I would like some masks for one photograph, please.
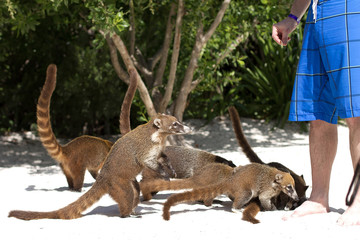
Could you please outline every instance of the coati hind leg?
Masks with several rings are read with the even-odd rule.
[[[74,190],[74,183],[71,173],[62,165],[64,164],[60,164],[60,167],[64,174],[66,178],[68,185],[68,186],[70,190]]]
[[[89,170],[89,172],[94,179],[96,179],[98,175],[99,170]]]
[[[138,182],[136,181],[138,180],[134,180],[132,183],[132,185],[134,193],[133,210],[134,213],[135,209],[140,202],[140,186]]]
[[[137,205],[136,202],[136,198],[138,198],[136,191],[134,191],[134,182],[127,179],[115,179],[111,182],[111,187],[108,188],[109,194],[113,200],[117,202],[119,209],[120,213],[120,217],[129,217],[133,211],[134,207],[138,206]]]

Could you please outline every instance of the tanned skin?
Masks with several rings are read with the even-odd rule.
[[[89,190],[76,201],[61,209],[55,211],[47,212],[11,211],[8,217],[14,217],[25,220],[40,219],[48,218],[53,219],[72,219],[82,217],[81,213],[98,201],[105,193],[109,194],[118,204],[121,217],[129,217],[139,202],[139,187],[135,177],[146,167],[154,169],[158,168],[157,159],[165,146],[166,137],[173,134],[183,134],[188,132],[189,128],[178,122],[176,118],[168,115],[158,114],[156,117],[147,123],[139,126],[127,134],[116,141],[107,156],[103,167],[94,184]]]
[[[299,200],[294,187],[295,183],[294,180],[289,173],[286,173],[274,168],[261,164],[253,163],[248,165],[240,167],[234,169],[232,177],[228,181],[224,181],[204,187],[181,193],[171,195],[164,204],[163,213],[163,217],[166,221],[170,219],[170,207],[177,204],[177,203],[191,201],[212,199],[221,194],[225,194],[233,199],[233,209],[240,209],[243,207],[253,199],[258,198],[262,206],[266,210],[274,210],[276,209],[275,205],[271,202],[271,198],[278,196],[282,192],[283,192],[295,200]]]
[[[267,164],[263,162],[253,150],[247,140],[242,129],[239,115],[235,107],[231,106],[228,110],[230,115],[230,118],[232,122],[234,131],[238,142],[240,146],[250,162],[254,163],[265,164],[278,169],[285,172],[289,172],[295,181],[295,188],[300,200],[299,202],[295,203],[285,194],[281,194],[275,199],[276,205],[278,209],[283,209],[288,206],[294,204],[294,206],[299,205],[306,200],[306,191],[308,187],[306,184],[302,175],[300,176],[288,168],[281,164],[276,162],[267,163]]]
[[[81,191],[83,184],[86,169],[90,172],[95,180],[113,143],[103,139],[91,136],[84,135],[74,139],[65,145],[60,145],[55,136],[52,129],[50,119],[50,102],[52,94],[56,86],[56,77],[57,69],[55,64],[48,65],[46,79],[37,104],[37,123],[39,136],[42,143],[51,157],[57,161],[66,177],[68,184],[70,190]]]

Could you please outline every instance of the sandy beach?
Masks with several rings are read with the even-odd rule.
[[[45,211],[56,210],[72,202],[89,189],[94,181],[88,172],[85,177],[85,184],[81,193],[68,190],[65,177],[54,160],[50,158],[37,137],[30,132],[14,133],[0,138],[0,183],[2,188],[0,211],[0,239],[147,239],[226,239],[312,239],[317,236],[323,239],[360,239],[360,227],[340,227],[335,223],[345,208],[345,197],[353,175],[348,142],[348,130],[346,126],[338,125],[339,141],[337,155],[333,167],[330,191],[331,213],[315,215],[284,221],[281,217],[290,212],[279,211],[260,212],[257,216],[261,223],[254,225],[241,219],[241,213],[232,213],[230,200],[226,197],[220,197],[221,203],[215,203],[211,208],[197,203],[179,204],[171,209],[171,221],[163,221],[162,216],[162,205],[173,192],[168,191],[159,193],[150,202],[141,202],[136,209],[138,215],[128,218],[120,218],[117,204],[107,195],[85,212],[83,217],[75,220],[44,220],[24,221],[7,217],[9,210],[24,210]],[[277,128],[271,123],[243,118],[242,126],[250,144],[264,162],[278,161],[300,175],[303,174],[306,182],[310,187],[307,191],[307,197],[311,191],[311,173],[308,149],[308,133],[300,133],[297,125],[289,124],[283,129]],[[207,124],[199,120],[184,121],[195,129],[193,133],[185,136],[186,142],[191,146],[217,154],[232,161],[237,165],[250,163],[238,146],[229,117],[220,117]],[[118,136],[111,136],[112,141]],[[62,139],[62,143],[68,142]]]

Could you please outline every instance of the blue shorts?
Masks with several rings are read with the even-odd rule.
[[[323,120],[330,123],[337,124],[338,117],[345,118],[356,117],[360,116],[360,0],[319,0],[317,7],[317,16],[316,23],[313,19],[313,13],[310,5],[304,32],[303,44],[294,84],[290,108],[289,121],[302,121]]]

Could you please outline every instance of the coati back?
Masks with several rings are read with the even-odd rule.
[[[164,152],[164,156],[167,160],[171,166],[175,173],[175,176],[170,169],[165,169],[168,176],[179,179],[188,178],[194,175],[195,172],[204,166],[208,164],[216,163],[220,163],[228,166],[235,167],[235,165],[233,162],[219,156],[212,154],[208,152],[193,148],[181,146],[166,146]],[[157,172],[155,172],[150,169],[144,169],[141,182],[151,181],[153,179],[164,179],[164,176]]]
[[[162,179],[149,179],[146,181],[140,181],[140,188],[143,196],[143,200],[146,201],[150,200],[152,197],[152,193],[167,190],[176,190],[197,188],[217,183],[228,180],[232,176],[233,172],[233,168],[227,165],[219,163],[209,163],[200,168],[195,171],[191,177],[183,179],[178,179],[169,181]],[[211,204],[209,199],[206,203],[206,205]],[[185,157],[185,161],[187,160]]]
[[[163,213],[163,217],[166,221],[170,219],[170,208],[178,203],[182,202],[200,200],[212,199],[221,194],[225,194],[232,198],[233,198],[233,209],[240,209],[251,200],[257,197],[265,210],[273,210],[277,208],[272,204],[271,199],[283,192],[295,200],[298,199],[294,186],[295,185],[294,180],[289,173],[286,173],[279,170],[262,164],[253,163],[245,166],[235,168],[231,177],[228,181],[225,181],[204,187],[198,188],[185,192],[171,195],[164,204]]]
[[[104,194],[108,193],[118,204],[121,217],[126,217],[130,215],[139,202],[139,187],[135,177],[146,167],[154,169],[158,168],[157,158],[165,146],[166,139],[168,135],[177,134],[183,134],[188,132],[189,128],[178,122],[175,117],[167,115],[158,114],[156,117],[147,123],[139,126],[119,139],[115,142],[106,158],[104,165],[92,187],[76,201],[61,209],[55,211],[47,212],[11,211],[8,217],[14,217],[25,220],[48,218],[57,219],[71,219],[80,217],[82,212],[99,200]]]
[[[301,203],[306,199],[306,191],[308,187],[305,182],[303,176],[298,175],[288,168],[281,164],[276,162],[267,163],[267,164],[263,162],[253,150],[247,140],[242,129],[239,115],[235,107],[230,106],[228,110],[229,112],[235,134],[238,142],[240,146],[250,162],[268,165],[276,168],[280,170],[285,172],[289,172],[295,181],[295,188],[298,195],[300,199]],[[276,200],[275,198],[277,209],[284,209],[289,202],[290,198],[284,194],[280,194]]]
[[[37,103],[37,118],[38,132],[42,143],[52,158],[59,162],[61,168],[67,179],[68,185],[71,190],[80,191],[83,185],[84,177],[86,169],[90,172],[92,176],[96,179],[99,170],[102,166],[105,158],[113,143],[109,141],[100,138],[84,135],[74,139],[65,145],[60,145],[57,140],[53,132],[50,121],[50,103],[51,97],[56,85],[56,75],[57,69],[55,64],[50,64],[47,69],[46,80]]]

